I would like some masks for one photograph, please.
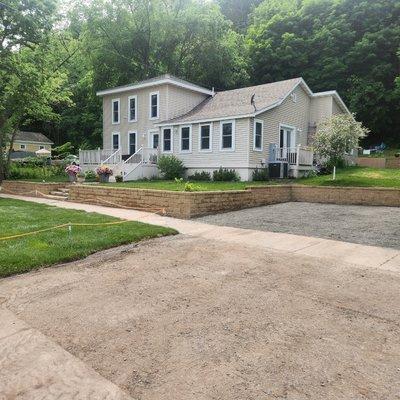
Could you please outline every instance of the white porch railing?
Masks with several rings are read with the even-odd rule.
[[[106,150],[98,148],[97,150],[79,150],[79,159],[80,165],[98,165],[103,164],[107,162],[111,164],[117,163],[121,161],[120,154],[119,150],[115,151],[116,150]],[[116,152],[119,152],[119,156],[117,156]]]
[[[148,147],[141,147],[132,155],[128,159],[124,161],[123,165],[125,166],[123,174],[123,181],[132,180],[134,175],[136,179],[143,178],[143,166],[156,166],[158,158],[159,152],[158,148],[156,149]],[[127,170],[126,166],[131,166],[133,167]]]
[[[120,148],[115,151],[107,158],[100,163],[103,164],[107,164],[116,165],[120,163],[121,163],[122,159],[121,149]]]
[[[273,149],[274,155],[270,158],[274,161],[281,161],[286,162],[290,165],[299,166],[312,166],[314,157],[313,152],[311,149],[301,145],[299,145],[296,147],[278,147],[276,144]]]

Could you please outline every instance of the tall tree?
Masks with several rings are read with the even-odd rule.
[[[253,13],[253,23],[249,28],[247,39],[250,51],[252,70],[252,80],[256,83],[288,78],[302,75],[314,90],[337,89],[356,114],[373,133],[365,139],[370,142],[385,140],[393,143],[400,142],[398,127],[400,123],[400,98],[395,86],[395,79],[399,72],[400,64],[396,54],[400,41],[400,3],[396,0],[378,0],[373,2],[362,0],[312,0],[305,1],[287,0],[280,3],[265,0]]]

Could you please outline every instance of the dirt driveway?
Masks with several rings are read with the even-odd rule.
[[[127,391],[135,399],[207,400],[212,399],[247,400],[260,399],[377,399],[388,400],[400,398],[400,325],[399,274],[377,269],[366,269],[293,254],[275,253],[262,249],[179,235],[125,248],[123,252],[114,250],[97,254],[84,261],[1,280],[0,289],[3,305],[99,372],[103,376]]]
[[[379,207],[357,206],[294,202],[290,202],[214,215],[199,218],[200,221],[213,224],[274,232],[279,232],[332,239],[368,245],[388,247],[400,249],[400,208],[392,207]]]

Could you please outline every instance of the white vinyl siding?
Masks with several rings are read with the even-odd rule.
[[[119,98],[117,99],[113,99],[111,103],[112,113],[112,124],[119,124],[120,122],[120,100]]]
[[[128,99],[128,121],[131,122],[137,122],[137,117],[138,109],[137,111],[138,106],[137,101],[137,97],[136,95],[134,96],[129,96]]]

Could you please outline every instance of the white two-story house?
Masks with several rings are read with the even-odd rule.
[[[313,93],[303,79],[299,78],[232,90],[216,92],[169,75],[165,75],[129,85],[104,90],[97,93],[103,100],[103,149],[80,152],[80,164],[86,170],[103,163],[111,165],[115,173],[122,175],[126,181],[157,175],[157,158],[163,154],[173,154],[182,160],[189,175],[196,171],[212,171],[221,167],[237,170],[242,180],[251,180],[253,171],[272,162],[286,165],[289,175],[296,176],[312,168],[313,154],[309,146],[318,124],[324,119],[338,113],[349,113],[348,109],[336,91]]]

